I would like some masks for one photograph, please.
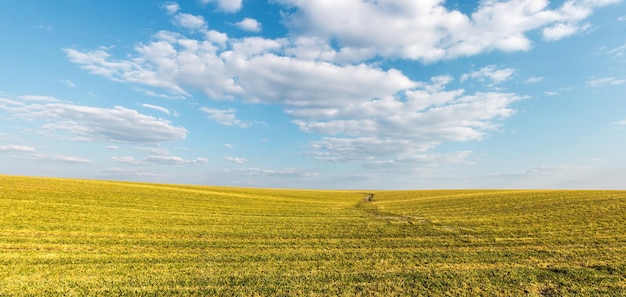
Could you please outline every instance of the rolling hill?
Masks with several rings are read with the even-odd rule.
[[[495,190],[336,191],[238,188],[24,177],[0,175],[0,296],[65,295],[69,296],[98,295],[208,295],[419,296],[626,296],[626,191]]]

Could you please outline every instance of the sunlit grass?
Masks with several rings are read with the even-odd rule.
[[[374,201],[363,202],[364,191],[317,191],[188,186],[0,176],[0,295],[326,295],[499,296],[556,296],[571,295],[626,296],[626,191],[374,191]]]

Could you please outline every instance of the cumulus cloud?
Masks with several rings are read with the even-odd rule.
[[[193,15],[185,13],[177,13],[174,18],[174,23],[179,26],[193,31],[202,31],[207,29],[207,24],[202,16]]]
[[[192,40],[173,33],[159,32],[156,41],[138,48],[138,56],[130,60],[114,61],[90,59],[84,61],[98,61],[96,66],[82,65],[86,70],[103,65],[128,65],[139,59],[145,62],[129,71],[150,72],[146,75],[130,75],[118,67],[101,73],[115,73],[115,79],[137,82],[134,78],[149,77],[143,84],[156,86],[160,85],[173,90],[185,87],[203,90],[211,98],[235,96],[247,102],[270,103],[283,106],[286,112],[294,117],[294,122],[302,131],[329,136],[311,143],[312,152],[318,159],[337,160],[360,160],[373,153],[393,155],[424,151],[446,141],[464,141],[481,139],[487,131],[497,127],[494,121],[512,114],[509,104],[523,97],[514,94],[500,93],[480,93],[463,96],[464,90],[445,90],[445,86],[454,79],[449,76],[434,77],[430,83],[414,82],[397,69],[383,69],[365,63],[341,65],[329,62],[279,55],[280,49],[290,46],[285,41],[256,37],[233,40],[228,51],[206,41]],[[462,79],[478,79],[489,85],[496,85],[510,78],[516,70],[491,65],[466,75]],[[202,111],[212,120],[224,125],[245,127],[250,124],[237,119],[234,108],[218,109],[202,107]],[[167,59],[155,58],[162,52],[167,52]],[[190,69],[186,75],[180,75],[183,69]],[[179,71],[164,71],[175,68]],[[89,56],[93,53],[82,53]]]
[[[212,3],[216,3],[219,9],[220,10],[225,12],[232,13],[236,12],[240,10],[242,6],[242,0],[200,0],[201,3],[205,4]]]
[[[560,39],[588,29],[590,26],[587,24],[580,26],[568,24],[560,23],[553,26],[546,28],[544,28],[542,32],[544,39],[552,41]]]
[[[285,21],[295,34],[318,37],[326,40],[335,39],[342,49],[371,49],[371,56],[398,57],[429,62],[463,56],[468,56],[491,50],[514,51],[524,51],[530,49],[532,43],[527,34],[532,31],[548,27],[544,33],[545,39],[558,39],[577,32],[584,28],[579,23],[590,15],[594,8],[618,2],[619,0],[603,1],[569,0],[556,9],[550,9],[546,0],[487,1],[481,1],[480,5],[470,15],[446,8],[444,0],[413,1],[368,1],[352,0],[328,2],[292,0],[280,0],[279,2],[293,8],[292,12],[285,17]]]
[[[210,31],[205,32],[206,40],[215,44],[222,47],[226,45],[226,44],[229,39],[227,34],[213,30],[208,30]]]
[[[50,122],[42,126],[41,130],[46,132],[61,131],[74,135],[76,140],[91,141],[102,141],[136,143],[159,143],[184,139],[188,133],[185,128],[173,126],[169,121],[142,114],[134,110],[119,106],[112,108],[101,108],[59,103],[18,103],[12,106],[4,106],[0,105],[0,109],[5,109],[17,117],[28,120]]]
[[[514,114],[511,104],[526,97],[521,95],[497,91],[468,93],[464,89],[448,87],[451,80],[476,80],[491,88],[514,78],[518,70],[497,65],[489,65],[455,78],[448,75],[434,77],[428,82],[413,81],[401,71],[379,62],[388,58],[413,60],[427,63],[494,51],[525,51],[532,47],[531,32],[542,34],[545,40],[554,40],[581,32],[587,25],[583,22],[597,8],[617,1],[569,0],[552,7],[544,0],[483,1],[469,14],[447,8],[443,0],[411,1],[388,0],[378,1],[349,0],[329,2],[290,0],[278,0],[278,4],[288,8],[283,20],[290,31],[289,38],[268,38],[258,37],[232,38],[223,33],[206,29],[206,21],[198,16],[188,16],[188,22],[181,22],[183,15],[178,7],[165,8],[181,27],[203,32],[202,38],[193,38],[177,32],[160,31],[148,42],[138,44],[133,51],[122,58],[114,58],[105,47],[89,50],[69,48],[64,50],[70,60],[89,72],[116,81],[167,91],[173,96],[189,97],[192,91],[200,91],[212,100],[236,100],[248,103],[274,104],[282,107],[301,131],[321,135],[310,143],[307,153],[318,160],[347,161],[360,160],[372,165],[412,160],[416,162],[435,155],[424,153],[445,142],[482,140],[489,132],[499,129],[499,121]],[[244,127],[251,124],[240,120],[233,108],[208,108],[201,109],[210,119],[223,125]],[[238,11],[242,1],[218,1],[202,0],[204,4],[214,1],[224,11]],[[622,83],[620,79],[587,83],[591,85]],[[525,83],[539,82],[541,77],[530,77]],[[439,160],[453,160],[438,155]]]
[[[111,61],[110,56],[103,48],[90,51],[82,51],[74,49],[65,49],[66,53],[72,62],[80,65],[84,69],[94,74],[101,75],[115,81],[131,83],[167,90],[174,96],[190,96],[184,88],[189,88],[203,90],[210,98],[221,99],[231,94],[240,94],[240,88],[228,72],[223,61],[217,54],[218,46],[206,41],[190,39],[171,32],[160,32],[155,35],[156,40],[145,45],[136,46],[137,57],[129,60]]]
[[[364,64],[341,66],[325,62],[307,61],[270,54],[266,54],[246,59],[239,57],[230,57],[233,66],[238,72],[239,83],[245,92],[248,101],[255,102],[275,103],[293,107],[322,108],[335,107],[337,103],[348,105],[355,102],[366,101],[375,98],[390,96],[399,91],[417,85],[399,71],[394,69],[384,70]]]
[[[406,92],[404,101],[393,97],[367,102],[340,109],[335,118],[349,117],[350,121],[338,119],[299,121],[295,122],[305,131],[332,135],[311,143],[311,154],[319,159],[332,161],[373,160],[382,156],[393,156],[398,159],[407,159],[412,158],[444,142],[481,140],[488,131],[497,129],[497,120],[511,116],[514,112],[509,104],[525,98],[511,93],[478,93],[471,95],[464,95],[462,90],[447,91],[440,84],[447,81],[447,78],[434,78],[431,84],[424,84],[421,88]]]
[[[177,13],[180,9],[180,6],[176,3],[168,3],[163,6],[163,7],[168,13],[169,14],[173,14]]]
[[[235,24],[238,27],[243,30],[253,32],[257,32],[261,31],[261,22],[260,24],[257,20],[250,18],[246,18],[241,21]]]

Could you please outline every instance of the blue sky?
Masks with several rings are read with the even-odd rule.
[[[253,187],[370,189],[486,188],[626,189],[626,4],[621,0],[509,1],[377,0],[312,1],[296,0],[253,1],[239,0],[134,1],[61,0],[57,1],[0,1],[0,173],[8,174]]]

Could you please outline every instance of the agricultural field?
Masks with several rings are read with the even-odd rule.
[[[112,295],[183,296],[195,295],[222,296],[510,296],[626,296],[626,191],[468,190],[406,191],[341,191],[232,188],[6,176],[0,175],[0,296],[40,296],[45,295],[88,296]],[[367,194],[373,194],[372,201],[363,201]]]

